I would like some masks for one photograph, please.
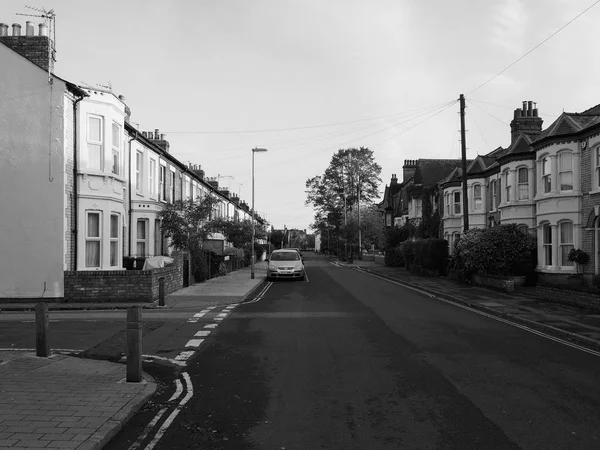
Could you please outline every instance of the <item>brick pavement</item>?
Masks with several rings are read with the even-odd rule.
[[[22,353],[0,363],[0,449],[41,448],[79,449],[84,450],[99,449],[113,437],[121,427],[156,390],[156,381],[144,373],[144,381],[140,383],[126,383],[125,378],[125,365],[54,354],[51,358],[38,358],[32,353]]]

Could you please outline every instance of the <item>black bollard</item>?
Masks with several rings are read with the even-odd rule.
[[[159,281],[159,306],[165,306],[165,281],[164,277],[160,277],[158,281]]]
[[[35,308],[36,314],[36,356],[41,357],[46,357],[50,356],[50,345],[48,339],[48,326],[49,322],[48,311],[48,305],[45,303],[38,303]]]
[[[141,307],[135,306],[127,309],[127,375],[126,382],[142,382],[142,318]]]

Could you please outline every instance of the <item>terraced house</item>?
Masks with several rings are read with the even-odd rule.
[[[492,227],[499,224],[516,223],[523,231],[537,234],[538,244],[538,261],[536,270],[544,276],[564,277],[576,273],[575,264],[567,258],[573,248],[583,249],[590,257],[590,262],[582,268],[587,276],[600,273],[599,221],[600,191],[600,105],[579,113],[564,113],[547,128],[542,130],[542,121],[532,101],[515,110],[511,126],[511,144],[506,148],[500,147],[485,156],[479,156],[468,165],[467,172],[469,226],[474,227]],[[452,245],[461,234],[463,221],[462,174],[459,167],[439,183],[444,199],[443,236]]]
[[[219,200],[213,215],[239,221],[252,216],[246,203],[219,186],[217,181],[206,178],[198,165],[180,163],[170,152],[169,143],[159,131],[141,131],[130,121],[131,111],[123,96],[117,96],[111,90],[76,85],[54,75],[54,47],[43,24],[37,32],[32,22],[27,22],[25,34],[17,23],[9,36],[8,25],[0,24],[0,58],[3,68],[0,74],[0,203],[2,210],[0,217],[0,298],[20,298],[24,299],[63,298],[73,301],[77,291],[72,285],[93,285],[95,290],[110,296],[110,288],[121,283],[122,291],[136,291],[136,282],[149,282],[156,294],[154,274],[126,274],[126,269],[150,256],[172,255],[172,249],[162,235],[158,214],[169,201],[213,195]],[[183,281],[183,268],[178,259],[175,273],[167,275],[169,291],[181,288]],[[222,235],[214,234],[210,240],[210,248],[221,255],[229,245]],[[266,225],[262,217],[256,217],[259,225]],[[78,292],[87,292],[83,286]]]

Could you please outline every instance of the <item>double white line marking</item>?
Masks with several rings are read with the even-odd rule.
[[[193,396],[193,387],[188,373],[184,372],[182,375],[186,385],[186,394],[176,407],[162,424],[152,439],[144,449],[145,450],[149,450],[153,449],[185,405]],[[133,444],[129,448],[129,450],[135,450],[141,447],[142,444],[158,423],[163,416],[168,410],[170,406],[166,406],[161,409],[153,419],[146,427],[143,432]],[[175,380],[176,386],[176,390],[172,397],[168,400],[168,403],[174,402],[180,397],[184,390],[181,381],[179,379]]]

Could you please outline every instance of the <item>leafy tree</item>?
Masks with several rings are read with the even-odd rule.
[[[252,224],[251,220],[233,221],[226,219],[220,218],[212,221],[209,225],[212,230],[222,233],[227,241],[231,242],[236,248],[242,248],[245,246],[249,245],[252,239]]]
[[[380,176],[381,167],[375,162],[372,151],[364,147],[338,150],[333,156],[328,167],[323,174],[306,180],[306,204],[315,207],[315,223],[311,226],[316,229],[333,226],[339,228],[344,223],[345,213],[354,210],[360,198],[361,204],[369,204],[379,197],[378,187],[381,182]]]
[[[178,200],[172,203],[167,204],[164,209],[159,212],[158,216],[161,221],[161,229],[166,237],[171,239],[170,245],[178,250],[193,251],[200,249],[202,244],[207,238],[208,235],[213,231],[209,219],[217,200],[211,196],[206,196],[199,200]]]
[[[281,244],[281,243],[285,241],[285,232],[282,230],[273,230],[270,236],[269,242],[276,248],[280,248]]]

